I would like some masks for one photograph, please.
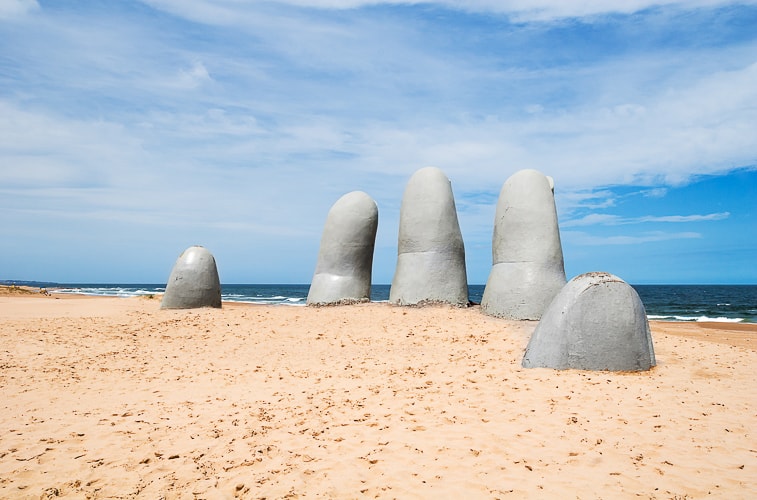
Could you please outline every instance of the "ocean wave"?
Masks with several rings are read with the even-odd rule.
[[[223,302],[250,304],[263,305],[274,305],[297,306],[302,306],[306,305],[303,298],[291,298],[283,297],[282,299],[278,299],[270,297],[231,297],[223,296],[222,299]]]
[[[300,305],[301,301],[304,304],[305,297],[301,297],[281,295],[265,295],[257,293],[222,293],[222,301],[226,302],[243,303],[263,305]]]
[[[648,315],[649,320],[675,321],[688,322],[712,322],[735,323],[743,322],[744,318],[711,317],[705,316],[689,316],[667,315]]]
[[[130,288],[102,287],[73,287],[71,288],[58,288],[51,290],[53,293],[68,294],[96,296],[113,297],[119,297],[124,298],[153,295],[164,292],[164,289],[148,289],[138,288],[134,289]]]

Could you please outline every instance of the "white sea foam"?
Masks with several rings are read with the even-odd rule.
[[[267,297],[252,297],[239,294],[229,295],[224,294],[221,299],[225,302],[243,303],[263,305],[290,305],[294,306],[305,305],[303,298],[279,296]]]
[[[744,318],[709,317],[707,316],[689,316],[667,315],[648,315],[648,320],[654,320],[690,322],[713,322],[736,323],[743,322]]]
[[[140,289],[134,289],[114,287],[75,287],[71,288],[59,288],[51,290],[53,293],[98,296],[117,297],[121,297],[125,298],[132,297],[151,295],[158,293],[162,293],[164,289],[149,290],[138,288]]]

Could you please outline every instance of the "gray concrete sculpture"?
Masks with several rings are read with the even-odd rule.
[[[532,335],[521,364],[526,368],[543,367],[558,369],[570,369],[624,371],[646,371],[656,364],[651,334],[645,309],[636,291],[619,277],[605,273],[587,273],[572,279],[559,293],[547,309]]]
[[[554,187],[552,179],[535,170],[528,169],[517,172],[507,179],[500,192],[496,210],[492,246],[493,265],[482,297],[481,310],[488,315],[517,320],[538,320],[553,298],[566,283],[562,251],[553,191]]]
[[[185,250],[178,258],[169,277],[161,304],[161,309],[185,309],[205,307],[221,308],[221,286],[216,264],[214,257],[208,250],[200,246],[192,246]]]
[[[468,292],[464,245],[460,229],[450,181],[439,168],[427,167],[416,172],[408,182],[403,198],[400,213],[397,266],[391,286],[389,302],[399,305],[420,305],[428,303],[447,303],[458,306],[468,306]]]
[[[317,264],[307,299],[307,305],[318,305],[341,304],[370,301],[370,296],[373,255],[378,222],[378,210],[375,201],[364,192],[356,191],[342,196],[329,211],[323,231]]]

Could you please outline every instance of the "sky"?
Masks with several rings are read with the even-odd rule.
[[[0,0],[0,278],[68,283],[165,283],[178,254],[191,245],[203,245],[215,255],[222,283],[310,283],[315,267],[323,225],[330,206],[345,193],[360,189],[374,198],[380,211],[372,282],[391,283],[396,263],[399,210],[405,185],[415,170],[437,166],[450,178],[465,244],[469,283],[484,284],[491,268],[491,242],[497,197],[504,181],[519,169],[534,168],[553,178],[567,278],[589,271],[608,271],[633,284],[757,283],[757,1],[703,0],[282,0],[260,1],[224,0]]]

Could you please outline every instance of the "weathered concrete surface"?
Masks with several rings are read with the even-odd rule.
[[[587,273],[572,279],[560,292],[549,306],[533,333],[526,350],[522,363],[525,368],[544,367],[558,369],[570,369],[625,371],[646,371],[656,364],[651,334],[645,309],[636,291],[619,277],[605,273]]]
[[[205,307],[221,308],[221,285],[214,257],[208,250],[200,246],[192,246],[185,250],[178,258],[169,277],[161,304],[161,309],[185,309]]]
[[[468,306],[468,292],[464,245],[460,229],[450,181],[439,168],[427,167],[416,172],[410,179],[404,193],[400,213],[397,265],[391,287],[389,302],[400,305],[421,305],[427,303],[447,303],[458,306]]]
[[[378,222],[378,209],[374,200],[364,192],[356,191],[342,196],[329,211],[323,231],[316,268],[307,299],[308,305],[325,305],[369,301],[370,297],[373,255]]]
[[[517,320],[538,320],[553,298],[566,283],[562,251],[555,204],[552,179],[535,170],[518,171],[506,180],[501,190],[496,210],[492,247],[493,264],[482,299],[481,310],[488,315]]]

